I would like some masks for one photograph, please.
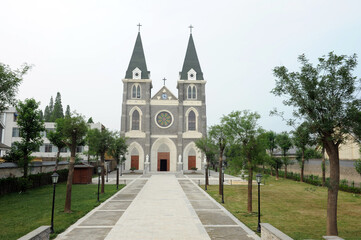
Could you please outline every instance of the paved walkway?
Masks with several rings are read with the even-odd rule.
[[[93,210],[57,237],[60,240],[71,239],[88,240],[143,239],[160,239],[225,239],[229,240],[238,239],[260,239],[257,235],[249,229],[200,188],[187,176],[171,174],[154,174],[145,176],[139,175],[133,175],[130,183],[124,188],[112,197]]]

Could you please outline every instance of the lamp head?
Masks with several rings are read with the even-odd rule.
[[[98,169],[98,174],[100,174],[102,170],[102,167],[99,166]]]
[[[257,183],[261,183],[262,176],[259,172],[256,176],[256,179]]]
[[[51,175],[52,179],[52,183],[55,184],[58,182],[59,175],[55,172]]]

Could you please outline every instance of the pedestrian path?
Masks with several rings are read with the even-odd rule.
[[[237,239],[260,239],[257,235],[241,223],[231,214],[186,176],[180,177],[173,174],[154,174],[145,176],[140,175],[132,179],[128,185],[112,197],[93,210],[57,237],[58,240],[76,239],[83,240],[109,240],[122,239],[133,240],[140,239],[144,240],[149,239],[155,239],[159,240],[166,239],[226,239],[230,240]]]

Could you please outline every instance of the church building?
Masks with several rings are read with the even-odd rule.
[[[160,171],[168,171],[173,172],[185,170],[190,170],[194,167],[202,169],[203,155],[196,147],[195,141],[205,135],[207,130],[205,82],[194,44],[192,33],[190,33],[188,44],[182,69],[177,80],[178,95],[173,94],[165,85],[152,96],[152,82],[147,66],[140,33],[138,32],[133,52],[123,82],[123,96],[121,122],[121,135],[127,138],[128,152],[126,156],[125,167],[126,171],[131,168],[153,172]]]

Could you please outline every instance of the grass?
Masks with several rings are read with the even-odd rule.
[[[4,240],[11,239],[16,239],[30,232],[43,225],[50,225],[51,219],[52,199],[53,187],[50,185],[30,190],[24,193],[12,193],[0,197],[0,239]],[[64,213],[66,183],[56,185],[56,194],[54,216],[54,229],[55,233],[50,236],[54,239],[56,235],[62,232],[95,207],[99,205],[97,201],[97,185],[73,185],[72,190],[72,206],[71,204],[72,213],[68,214]],[[100,201],[102,202],[117,192],[116,185],[105,185],[105,194],[100,194]],[[124,185],[119,185],[120,190]]]
[[[308,184],[294,181],[281,179],[276,181],[274,177],[269,177],[265,185],[261,185],[261,222],[269,223],[294,239],[323,239],[322,236],[326,235],[326,222],[327,188],[313,186]],[[339,191],[338,200],[338,226],[339,236],[347,240],[351,240],[361,239],[361,195],[343,192]],[[247,186],[239,185],[230,186],[226,185],[224,190],[225,194],[225,202],[224,207],[228,209],[232,214],[254,231],[257,229],[258,213],[258,195],[257,186],[253,185],[253,213],[249,214],[247,211]],[[221,197],[218,193],[218,186],[213,185],[209,187],[207,192],[220,203]]]

